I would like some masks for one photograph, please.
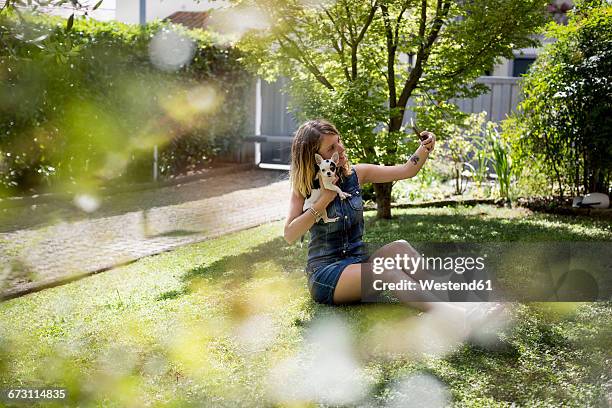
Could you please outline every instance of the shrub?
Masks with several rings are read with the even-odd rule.
[[[466,191],[468,181],[471,177],[477,184],[479,188],[486,179],[488,170],[488,165],[491,159],[490,135],[493,131],[494,123],[486,121],[486,111],[476,114],[464,115],[464,118],[451,121],[442,125],[442,133],[448,136],[440,146],[439,154],[452,165],[452,177],[454,181],[454,194],[459,195]]]
[[[504,124],[505,133],[512,136],[516,154],[514,162],[529,167],[534,161],[543,161],[548,178],[555,181],[561,197],[569,186],[575,195],[595,191],[609,193],[612,187],[612,145],[608,142],[612,131],[612,82],[609,75],[612,70],[612,6],[602,0],[578,2],[567,26],[563,26],[552,23],[548,28],[548,36],[556,38],[556,42],[549,44],[532,66],[522,85],[524,100],[519,106],[520,113]]]

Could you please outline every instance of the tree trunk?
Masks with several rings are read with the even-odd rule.
[[[386,183],[374,183],[374,189],[376,197],[377,209],[377,218],[382,219],[391,219],[391,200],[392,182]]]
[[[583,171],[583,186],[585,191],[584,192],[585,195],[591,192],[590,179],[589,172],[590,164],[588,154],[585,147],[583,154],[583,164],[584,162]]]

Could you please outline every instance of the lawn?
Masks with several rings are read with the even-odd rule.
[[[306,245],[287,246],[282,237],[282,222],[277,222],[143,259],[107,272],[0,304],[0,356],[1,388],[21,386],[66,386],[72,406],[235,406],[306,405],[316,402],[330,405],[401,406],[411,398],[419,398],[424,407],[451,400],[455,406],[485,407],[498,406],[606,406],[612,390],[612,305],[608,303],[518,304],[512,309],[518,323],[500,334],[504,346],[491,351],[474,345],[460,345],[448,353],[407,353],[394,346],[411,337],[411,326],[404,323],[418,312],[400,305],[379,304],[339,307],[319,306],[310,300],[302,270],[306,257]],[[585,218],[565,218],[486,206],[462,208],[396,210],[394,220],[375,221],[372,213],[366,213],[366,240],[380,242],[402,239],[410,241],[497,241],[612,240],[612,226]]]

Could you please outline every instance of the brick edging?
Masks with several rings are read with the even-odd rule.
[[[519,198],[512,202],[514,206],[528,209],[535,212],[566,216],[585,216],[608,220],[612,220],[612,208],[605,209],[587,208],[574,208],[570,206],[563,206],[549,207],[542,205],[541,206],[533,205],[528,202],[524,201]],[[392,209],[396,209],[423,208],[427,207],[431,208],[462,205],[471,206],[481,204],[495,205],[502,208],[505,204],[505,199],[478,199],[456,200],[447,200],[433,201],[418,203],[390,204]],[[367,205],[364,210],[371,211],[376,210],[376,205]]]
[[[491,204],[499,206],[503,206],[505,202],[501,199],[467,199],[465,200],[446,200],[432,201],[417,203],[404,203],[402,204],[392,203],[391,206],[392,209],[420,208],[429,207],[438,207],[455,206],[462,205],[471,206],[481,204]],[[364,207],[367,210],[376,210],[376,205],[369,205]]]

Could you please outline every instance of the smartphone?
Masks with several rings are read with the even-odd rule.
[[[411,118],[410,120],[411,126],[413,130],[416,134],[419,139],[423,141],[427,139],[428,136],[426,135],[421,135],[421,131],[422,132],[417,126],[414,120]]]

